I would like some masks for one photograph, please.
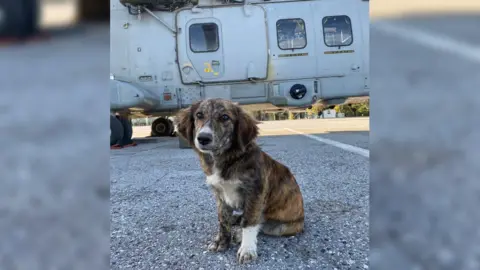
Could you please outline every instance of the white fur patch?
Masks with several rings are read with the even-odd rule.
[[[238,186],[242,183],[238,180],[231,180],[227,181],[222,178],[218,172],[215,173],[207,177],[206,182],[210,185],[218,189],[219,190],[223,200],[230,206],[234,208],[240,207],[241,203],[241,199],[240,195],[237,191]]]
[[[242,234],[241,245],[238,251],[238,255],[241,257],[246,256],[256,257],[257,255],[257,236],[259,231],[261,227],[261,225],[257,225],[248,227],[242,229]]]
[[[198,130],[197,135],[201,133],[212,134],[213,134],[213,130],[208,126],[206,125],[204,126],[200,129]]]

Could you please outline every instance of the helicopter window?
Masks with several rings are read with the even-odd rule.
[[[214,23],[199,23],[197,24],[193,24],[189,27],[189,31],[190,49],[194,52],[198,53],[205,52],[216,52],[219,48],[219,43],[218,26]]]
[[[324,17],[322,21],[323,27],[324,41],[326,46],[330,47],[345,46],[350,46],[353,42],[353,38],[351,21],[349,17],[344,15],[339,16],[330,16]]]
[[[276,24],[277,32],[277,37],[278,47],[283,50],[302,49],[306,47],[307,43],[305,23],[303,19],[297,18],[295,19],[282,19],[278,20]]]

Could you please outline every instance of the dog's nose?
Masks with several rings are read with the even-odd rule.
[[[202,145],[209,145],[207,144],[211,143],[212,139],[212,135],[207,133],[200,133],[197,137],[198,142]]]

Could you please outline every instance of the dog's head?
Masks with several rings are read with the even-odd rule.
[[[192,147],[197,148],[200,152],[207,153],[222,154],[229,150],[234,149],[243,151],[246,145],[255,140],[258,135],[257,121],[239,106],[229,100],[221,99],[207,99],[193,104],[189,108],[181,110],[177,115],[175,122],[179,135],[186,139]]]

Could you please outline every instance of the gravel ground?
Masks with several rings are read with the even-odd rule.
[[[306,215],[306,232],[299,236],[284,238],[267,237],[262,234],[259,238],[259,259],[255,263],[241,267],[237,265],[235,258],[236,246],[224,253],[211,253],[206,251],[207,242],[212,238],[217,228],[217,220],[214,198],[207,186],[197,158],[191,149],[178,149],[176,138],[166,139],[156,144],[141,144],[136,148],[112,151],[111,160],[111,201],[112,205],[111,228],[111,269],[299,269],[365,269],[368,264],[368,200],[369,184],[368,159],[298,135],[283,136],[261,137],[259,141],[265,151],[291,168],[298,180],[304,196]],[[351,132],[349,136],[361,138],[366,142],[369,138]]]

